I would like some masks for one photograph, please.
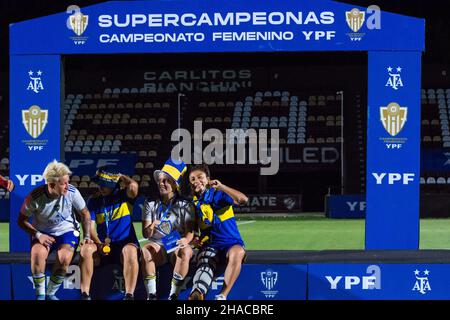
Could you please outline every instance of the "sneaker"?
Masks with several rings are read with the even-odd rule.
[[[215,300],[227,300],[226,296],[222,294],[217,295],[215,296]]]
[[[83,292],[81,296],[81,300],[92,300],[90,296],[90,295],[85,292]]]
[[[125,294],[127,295],[125,295],[123,300],[134,300],[134,298],[133,294],[127,293]]]
[[[46,295],[46,300],[60,300],[54,295]]]
[[[168,300],[178,300],[178,295],[177,294],[173,294],[169,296]]]
[[[149,294],[147,298],[147,300],[157,300],[157,298],[156,294]]]
[[[46,296],[44,295],[37,295],[36,298],[36,300],[46,300]]]
[[[204,296],[200,291],[196,290],[192,291],[189,297],[189,300],[204,300]]]

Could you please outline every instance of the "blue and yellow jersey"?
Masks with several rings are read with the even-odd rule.
[[[130,237],[136,237],[134,228],[132,222],[132,215],[134,200],[127,197],[126,190],[122,190],[117,190],[111,195],[105,197],[103,196],[95,196],[90,198],[87,205],[91,215],[91,219],[97,223],[97,232],[100,239],[103,243],[107,235],[107,228],[109,231],[109,237],[113,243],[124,240]]]
[[[235,218],[233,208],[234,201],[229,195],[222,191],[213,188],[207,189],[198,199],[195,195],[193,199],[196,209],[196,215],[202,238],[206,236],[208,237],[206,244],[210,246],[219,248],[237,244],[244,245],[243,241],[239,232]]]

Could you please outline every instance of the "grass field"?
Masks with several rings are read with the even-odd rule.
[[[238,220],[239,228],[248,250],[322,250],[345,249],[364,249],[364,236],[365,220],[353,220],[329,219],[318,217],[297,217],[295,218],[259,218],[252,220]],[[420,249],[450,249],[450,219],[422,219],[420,223]],[[9,223],[0,223],[0,252],[9,252]],[[134,223],[139,239],[142,239],[140,222]]]

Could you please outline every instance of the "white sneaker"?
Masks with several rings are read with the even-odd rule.
[[[225,296],[226,295],[220,294],[215,296],[215,300],[227,300],[227,297]]]

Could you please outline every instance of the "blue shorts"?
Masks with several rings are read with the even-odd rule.
[[[65,245],[70,245],[74,250],[74,251],[78,248],[80,236],[78,231],[70,231],[58,236],[48,235],[51,236],[55,239],[55,243],[53,243],[51,247],[49,252],[59,249],[60,246]],[[32,243],[33,244],[37,242],[38,242],[38,240],[33,238]]]
[[[243,241],[242,240],[234,239],[234,240],[224,243],[206,243],[206,246],[211,247],[218,250],[223,253],[227,254],[230,248],[234,246],[235,245],[239,245],[245,249],[245,246]]]

